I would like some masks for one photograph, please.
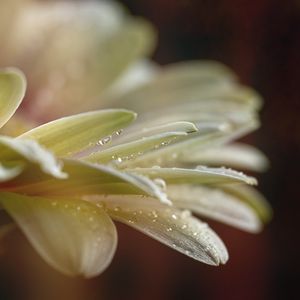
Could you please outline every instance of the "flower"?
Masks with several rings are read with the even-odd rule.
[[[155,38],[154,29],[145,21],[125,14],[122,7],[111,1],[80,3],[63,2],[43,3],[32,1],[1,1],[0,6],[2,51],[0,65],[14,65],[23,69],[29,81],[27,97],[17,119],[10,120],[3,132],[12,132],[16,135],[28,127],[30,122],[41,123],[61,116],[102,107],[118,107],[99,111],[89,112],[61,119],[39,126],[15,138],[0,135],[0,202],[5,211],[11,215],[36,250],[51,266],[68,275],[97,276],[108,266],[115,252],[117,235],[113,220],[122,222],[197,260],[214,265],[225,263],[229,257],[222,241],[207,224],[192,216],[190,212],[225,223],[250,232],[258,232],[270,218],[270,207],[261,194],[249,185],[257,184],[255,179],[227,168],[217,166],[223,165],[256,171],[265,169],[268,161],[260,151],[247,145],[230,142],[259,127],[257,113],[261,105],[260,96],[252,89],[240,85],[235,76],[227,67],[213,61],[200,61],[176,64],[161,68],[144,58],[151,52]],[[4,125],[19,106],[25,91],[25,80],[18,70],[10,69],[0,72],[0,126]],[[10,35],[6,35],[5,28],[10,28]],[[118,106],[138,112],[138,120],[135,113]],[[4,10],[1,5],[12,8]]]
[[[244,184],[255,185],[256,179],[230,169],[204,167],[186,168],[199,161],[225,161],[247,165],[243,157],[249,156],[252,162],[260,161],[256,167],[265,159],[254,149],[236,145],[226,146],[227,142],[253,127],[253,119],[241,118],[229,118],[223,111],[231,101],[223,99],[205,109],[205,120],[181,121],[164,116],[160,115],[150,115],[149,120],[145,117],[134,125],[128,126],[136,118],[136,114],[128,110],[114,109],[89,112],[56,120],[37,127],[15,138],[0,136],[1,177],[0,188],[0,202],[5,211],[14,219],[38,253],[53,267],[65,274],[92,277],[98,275],[108,266],[116,250],[117,235],[113,220],[122,222],[201,262],[213,265],[224,264],[228,258],[226,247],[214,231],[207,224],[192,216],[190,210],[205,217],[212,218],[251,232],[259,231],[262,223],[269,218],[269,208],[263,197],[256,190]],[[20,104],[25,90],[25,81],[19,71],[9,69],[0,72],[0,105],[2,113],[0,124],[4,125]],[[241,105],[232,106],[231,115],[253,115],[255,106],[252,99],[237,99]],[[194,112],[179,110],[190,120]],[[214,119],[224,115],[228,120],[224,123]],[[162,77],[170,82],[181,74],[174,72],[174,78]],[[232,152],[244,154],[237,160]],[[142,88],[151,89],[152,82]],[[208,155],[212,146],[214,155]]]

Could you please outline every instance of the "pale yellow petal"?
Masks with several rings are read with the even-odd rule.
[[[10,68],[0,70],[0,127],[2,127],[11,117],[15,112],[19,106],[22,101],[25,94],[26,86],[26,81],[24,76],[22,72],[16,69]]]
[[[103,110],[79,114],[74,116],[65,117],[45,124],[35,128],[30,131],[25,133],[18,138],[21,139],[25,138],[35,140],[59,156],[71,156],[78,152],[97,146],[101,148],[104,144],[108,144],[116,133],[132,122],[135,118],[136,114],[130,111],[120,109],[118,110],[110,109],[112,110]]]
[[[2,204],[9,214],[13,217],[32,245],[45,261],[54,268],[63,273],[72,276],[81,275],[85,277],[91,277],[99,275],[108,266],[111,261],[115,251],[117,242],[117,235],[115,227],[108,215],[101,208],[81,200],[48,199],[44,198],[33,198],[10,193],[1,193],[0,196]]]
[[[138,197],[112,196],[97,202],[98,204],[102,204],[112,218],[128,225],[136,229],[178,251],[190,257],[207,264],[214,265],[224,264],[228,259],[228,254],[225,246],[221,240],[214,231],[209,228],[208,225],[193,217],[186,211],[182,212],[174,208],[157,203],[151,199]]]

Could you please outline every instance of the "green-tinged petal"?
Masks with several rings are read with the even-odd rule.
[[[230,123],[218,123],[214,124],[203,122],[196,124],[199,131],[195,133],[189,134],[186,138],[179,142],[150,152],[126,163],[126,167],[149,167],[155,165],[159,165],[165,167],[172,167],[176,166],[181,167],[186,165],[184,161],[181,161],[182,157],[193,156],[195,152],[207,150],[215,147],[219,147],[241,137],[257,128],[259,124],[254,118],[242,126],[237,126],[237,127]]]
[[[60,180],[47,176],[29,176],[33,171],[29,169],[20,176],[6,185],[6,190],[32,195],[53,196],[57,196],[80,197],[90,195],[97,195],[106,196],[110,194],[120,194],[139,195],[155,197],[163,203],[170,204],[162,188],[158,186],[151,180],[145,176],[121,172],[110,167],[106,166],[91,164],[76,160],[68,160],[63,160],[64,166],[64,170],[68,175],[68,179]]]
[[[152,179],[156,179],[158,178],[164,180],[168,184],[183,184],[187,183],[194,184],[205,184],[212,185],[224,183],[241,183],[241,182],[252,185],[258,184],[257,183],[256,179],[234,170],[222,167],[220,168],[211,168],[203,166],[199,166],[195,169],[171,168],[161,168],[156,166],[151,168],[143,168],[127,169],[126,172],[132,173],[139,174],[150,177]]]
[[[0,197],[2,205],[18,224],[30,242],[43,259],[53,267],[63,273],[71,276],[82,275],[86,277],[92,277],[101,273],[110,263],[115,251],[117,242],[117,234],[114,224],[108,216],[101,208],[81,200],[68,200],[60,199],[52,200],[44,198],[35,198],[9,193],[1,193]]]
[[[57,155],[62,156],[70,156],[80,151],[97,146],[101,147],[103,145],[111,141],[112,135],[132,122],[135,118],[136,114],[130,111],[124,110],[102,110],[92,112],[84,113],[73,116],[62,118],[33,129],[20,136],[19,138],[29,138],[37,141],[48,149],[52,151]]]
[[[262,221],[262,222],[267,223],[271,220],[272,216],[272,209],[270,205],[263,195],[260,192],[253,188],[249,186],[241,185],[219,185],[221,186],[217,186],[222,189],[227,193],[239,199],[239,200],[244,202],[252,208],[256,213]]]
[[[121,163],[128,160],[134,159],[148,152],[168,145],[187,135],[187,133],[183,132],[171,132],[163,134],[142,139],[132,142],[113,147],[106,150],[93,153],[87,157],[85,157],[85,160],[96,163],[107,163],[112,161],[119,165]]]
[[[31,140],[16,139],[4,136],[0,136],[0,142],[1,148],[0,152],[1,156],[1,160],[7,163],[17,163],[17,167],[21,166],[21,169],[25,163],[29,165],[31,164],[38,165],[42,171],[55,177],[60,178],[66,178],[67,175],[61,170],[62,166],[60,162],[49,152],[41,146],[35,141]]]
[[[0,127],[2,127],[11,117],[19,106],[25,94],[26,86],[26,81],[24,75],[18,69],[9,68],[0,71]]]
[[[268,167],[269,163],[267,158],[262,152],[255,148],[249,145],[237,143],[234,144],[224,145],[220,147],[216,147],[202,151],[196,151],[193,153],[185,153],[185,155],[182,155],[181,160],[183,163],[196,165],[200,164],[216,166],[229,166],[237,168],[248,169],[254,171],[264,171]]]
[[[150,151],[157,150],[162,147],[164,147],[181,140],[185,138],[188,134],[197,131],[196,127],[191,123],[186,122],[176,123],[178,129],[183,131],[167,132],[151,136],[147,136],[146,132],[145,136],[137,140],[130,142],[121,144],[99,152],[93,153],[89,156],[84,159],[92,162],[102,163],[106,163],[110,161],[115,161],[119,166],[122,162],[126,162],[128,160],[136,159],[137,157],[141,156]]]
[[[136,197],[114,196],[107,199],[101,199],[104,201],[97,203],[102,203],[110,216],[114,219],[135,228],[161,242],[186,255],[204,263],[212,265],[224,264],[228,259],[228,253],[221,239],[204,223],[197,219],[192,217],[187,211],[182,212],[173,208],[156,203],[151,199]]]
[[[210,188],[204,186],[194,185],[168,185],[167,194],[175,205],[177,207],[190,210],[198,214],[227,224],[243,230],[256,233],[261,230],[262,225],[254,210],[236,197],[225,192],[220,189]]]

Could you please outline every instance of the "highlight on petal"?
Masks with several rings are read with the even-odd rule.
[[[2,136],[0,136],[1,154],[1,159],[8,162],[10,161],[14,162],[15,161],[21,160],[20,165],[26,161],[27,165],[34,164],[38,165],[42,171],[55,177],[63,179],[67,177],[66,173],[62,172],[62,166],[60,162],[48,151],[41,146],[36,142],[32,140],[24,140],[18,139]]]
[[[255,178],[246,175],[241,172],[226,168],[211,168],[204,166],[199,166],[195,169],[171,168],[159,168],[161,167],[143,168],[128,169],[125,171],[147,176],[153,179],[160,178],[164,180],[169,184],[188,183],[209,184],[232,183],[241,183],[241,182],[252,185],[258,184]]]
[[[0,163],[0,182],[4,182],[9,180],[19,175],[23,170],[23,167],[25,167],[21,164],[18,165],[18,164],[11,166],[4,166],[4,165]]]
[[[75,154],[80,151],[86,150],[87,148],[100,147],[110,142],[113,134],[114,134],[128,125],[136,118],[136,114],[130,111],[119,109],[108,109],[110,110],[105,110],[90,112],[62,118],[45,124],[29,131],[20,136],[19,139],[26,138],[35,140],[59,156],[70,156]]]
[[[81,275],[87,277],[92,277],[101,273],[109,264],[115,252],[117,241],[117,235],[115,227],[108,215],[101,208],[81,200],[69,199],[49,199],[38,197],[30,197],[9,193],[4,193],[0,192],[0,201],[6,211],[10,214],[20,227],[30,242],[36,250],[48,264],[63,273],[72,276]]]
[[[157,203],[152,199],[138,197],[112,196],[105,199],[101,199],[95,202],[103,205],[110,216],[114,219],[130,226],[144,233],[170,247],[190,257],[207,264],[214,265],[224,264],[228,259],[228,254],[225,246],[221,240],[212,229],[209,228],[207,224],[191,216],[188,211],[180,211],[170,207]]]
[[[187,185],[168,185],[167,192],[168,195],[176,207],[190,210],[202,216],[216,220],[249,232],[255,233],[261,230],[262,224],[255,212],[249,205],[230,194],[225,192],[220,189],[197,185]]]
[[[255,171],[263,171],[268,168],[269,163],[267,158],[262,152],[255,148],[245,144],[236,143],[232,144],[226,145],[198,151],[181,156],[181,161],[190,164],[201,164],[215,166],[219,165],[223,165]]]
[[[1,111],[0,120],[0,127],[2,127],[11,117],[15,112],[19,106],[22,101],[25,94],[26,84],[26,80],[22,72],[16,69],[12,68],[7,68],[9,69],[4,69],[0,70],[0,113]]]

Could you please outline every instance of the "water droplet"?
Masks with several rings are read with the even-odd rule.
[[[159,178],[157,178],[153,180],[156,185],[163,190],[166,190],[166,183],[163,179]]]
[[[97,144],[102,146],[110,142],[111,140],[111,136],[106,136],[108,137],[105,137],[98,142]]]
[[[116,135],[118,135],[118,136],[122,134],[123,130],[124,129],[119,129],[121,130],[116,131]]]
[[[188,225],[184,224],[181,226],[181,230],[182,228],[183,230],[187,228],[187,226]]]
[[[57,202],[51,202],[52,207],[53,206],[57,206]]]
[[[175,220],[179,219],[178,218],[176,214],[172,214],[172,218]]]
[[[167,232],[170,232],[174,230],[170,227],[168,227],[167,230]]]
[[[82,210],[81,209],[80,205],[79,207],[78,205],[76,209],[78,210],[76,211],[78,211]]]

